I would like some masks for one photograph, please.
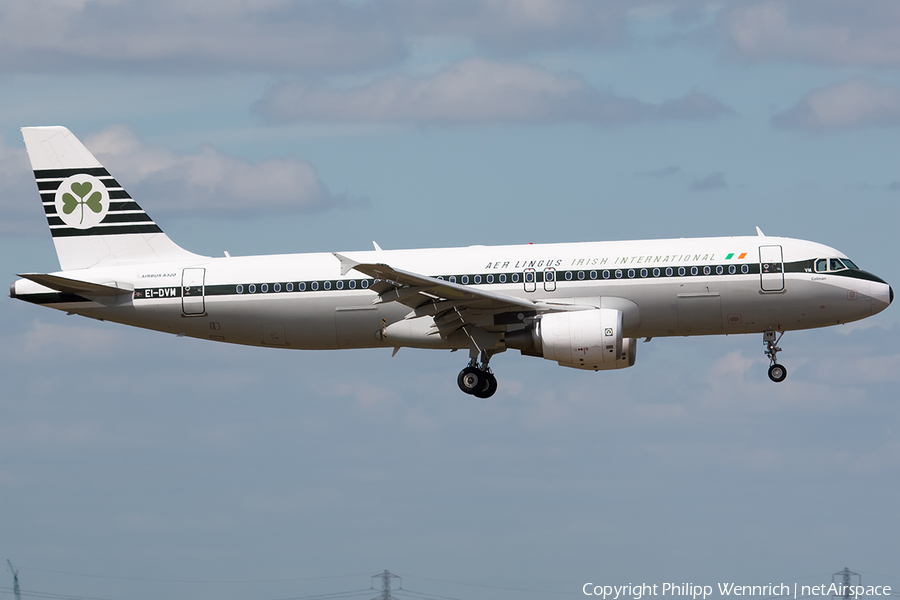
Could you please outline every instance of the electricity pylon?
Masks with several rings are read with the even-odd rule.
[[[20,595],[20,590],[17,571],[13,567],[8,558],[7,561],[10,570],[13,574],[14,578],[14,596],[15,600],[21,600]]]
[[[852,582],[851,577],[857,577],[857,585],[861,585],[861,576],[857,573],[852,572],[846,567],[841,571],[832,575],[832,583],[835,583],[835,578],[841,576],[842,593],[838,595],[833,595],[832,598],[838,598],[844,600],[848,600],[855,595],[849,590]]]
[[[391,594],[391,579],[395,578],[402,581],[402,579],[398,576],[390,573],[386,570],[380,574],[372,576],[373,579],[377,577],[383,581],[381,586],[382,592],[380,596],[371,600],[396,600]]]

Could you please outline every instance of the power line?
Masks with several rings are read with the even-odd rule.
[[[340,592],[317,594],[277,599],[280,600],[333,600],[341,598],[348,598],[369,595],[372,589],[371,587],[363,589]],[[26,597],[47,599],[52,600],[113,600],[113,599],[88,596],[73,595],[67,594],[25,590],[21,594]],[[9,594],[13,593],[12,588],[0,586],[0,594]]]
[[[332,579],[343,579],[355,577],[365,577],[366,573],[359,573],[355,574],[311,577],[276,579],[216,580],[176,579],[118,576],[81,573],[30,567],[25,566],[19,568],[24,570],[91,578],[117,580],[150,582],[169,583],[195,583],[199,584],[218,583],[236,584],[241,583],[280,583]]]
[[[397,592],[397,596],[401,597],[406,596],[417,598],[424,600],[432,600],[436,599],[443,600],[462,600],[458,598],[415,591],[404,588]]]

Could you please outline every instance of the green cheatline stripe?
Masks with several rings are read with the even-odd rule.
[[[725,260],[730,260],[734,255],[734,253],[730,253],[726,256]]]

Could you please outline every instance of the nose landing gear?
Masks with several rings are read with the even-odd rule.
[[[471,358],[468,366],[459,373],[457,381],[459,387],[463,392],[479,398],[487,398],[492,396],[496,391],[498,387],[498,383],[496,378],[491,371],[488,365],[492,353],[486,349],[481,352],[481,364],[479,365],[477,361],[477,351]]]
[[[771,381],[778,383],[784,381],[787,376],[787,370],[784,366],[777,363],[777,353],[783,350],[777,345],[784,333],[782,332],[776,336],[776,331],[766,331],[764,334],[764,342],[766,345],[765,355],[770,359],[770,366],[768,370],[768,375]]]

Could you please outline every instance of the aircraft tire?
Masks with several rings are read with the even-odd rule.
[[[784,381],[787,376],[787,371],[785,367],[781,365],[776,363],[776,364],[771,365],[768,371],[768,375],[771,381],[778,383]]]
[[[460,371],[457,381],[461,391],[468,394],[475,394],[476,391],[484,389],[486,373],[475,367],[469,366]]]
[[[479,391],[474,392],[473,395],[479,398],[489,398],[497,391],[498,385],[496,377],[491,373],[484,373],[485,384],[483,388]]]

